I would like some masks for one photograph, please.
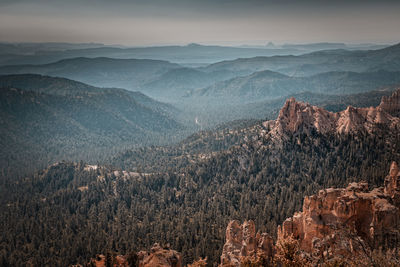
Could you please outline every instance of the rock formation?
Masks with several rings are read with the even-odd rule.
[[[151,249],[150,252],[146,251],[141,251],[137,253],[133,253],[135,260],[139,267],[182,267],[182,260],[180,254],[174,250],[167,248],[163,248],[156,242]],[[110,265],[114,267],[129,267],[129,258],[132,254],[130,255],[110,255]],[[91,260],[88,266],[105,267],[106,265],[107,257],[103,255],[97,255],[95,259],[91,259]],[[80,266],[79,264],[75,266]]]
[[[245,221],[242,225],[236,220],[232,220],[228,225],[226,232],[226,242],[223,248],[221,259],[222,265],[227,265],[240,266],[241,258],[244,257],[255,257],[257,254],[262,253],[268,257],[272,257],[273,253],[273,240],[268,234],[264,233],[263,234],[257,233],[256,235],[255,225],[253,221]]]
[[[389,175],[385,178],[385,182],[384,193],[390,196],[394,203],[397,207],[400,207],[400,173],[399,168],[396,162],[393,162],[390,168]]]
[[[383,97],[379,106],[381,108],[393,116],[395,116],[400,117],[400,89],[398,89],[391,95],[393,96],[387,97],[385,96]]]
[[[119,255],[115,256],[113,256],[113,258],[111,261],[112,266],[115,267],[129,267],[128,261],[126,260],[125,256]],[[106,261],[106,256],[101,254],[99,255],[97,255],[95,259],[91,259],[91,260],[87,266],[105,267],[107,266]],[[81,265],[74,265],[77,267],[84,267]]]
[[[400,96],[400,88],[389,98],[383,97],[381,103],[378,107],[360,108],[356,108],[349,106],[346,110],[336,113],[330,112],[322,108],[308,104],[309,103],[298,102],[293,98],[288,99],[280,111],[278,117],[275,121],[268,121],[264,123],[264,127],[271,129],[271,136],[285,136],[285,134],[291,134],[301,132],[310,132],[314,130],[323,134],[332,133],[370,132],[378,129],[383,126],[393,129],[400,127]]]
[[[361,252],[366,249],[376,249],[380,247],[389,248],[396,246],[400,238],[400,201],[400,173],[396,163],[392,163],[389,175],[385,178],[385,187],[368,190],[368,184],[364,182],[352,183],[346,188],[336,189],[332,188],[321,190],[315,195],[304,198],[303,211],[297,213],[292,217],[285,220],[282,225],[278,227],[278,243],[291,235],[299,241],[302,250],[315,256],[324,257],[331,255],[351,255]]]
[[[302,212],[295,213],[293,217],[286,219],[281,226],[278,226],[278,236],[275,247],[270,236],[266,234],[255,234],[255,224],[251,221],[246,221],[241,225],[235,220],[230,222],[226,231],[226,242],[223,248],[221,259],[221,266],[240,266],[242,257],[256,257],[261,252],[268,256],[272,263],[276,249],[279,244],[283,244],[288,240],[297,240],[301,255],[309,262],[318,262],[322,259],[328,260],[338,256],[352,261],[352,257],[359,256],[364,257],[373,250],[381,248],[388,249],[398,247],[400,240],[400,171],[398,166],[394,161],[390,168],[389,174],[385,179],[384,187],[369,190],[367,182],[351,183],[345,188],[332,188],[320,190],[318,194],[305,197]]]
[[[182,267],[182,262],[181,255],[177,252],[168,248],[162,248],[157,242],[152,247],[150,252],[144,251],[140,251],[138,254],[139,263],[139,267]]]

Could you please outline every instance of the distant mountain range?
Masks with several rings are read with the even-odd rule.
[[[37,43],[33,42],[29,43],[20,43],[0,42],[0,55],[32,55],[44,53],[49,52],[61,51],[77,49],[83,49],[103,47],[107,47],[108,46],[103,44],[97,43],[73,43],[53,42]]]
[[[26,74],[28,73],[46,75],[71,79],[90,84],[94,86],[105,87],[115,87],[126,88],[132,90],[136,90],[139,86],[148,82],[152,81],[170,70],[175,69],[180,67],[180,65],[158,60],[138,59],[123,59],[101,58],[75,58],[58,61],[54,63],[41,65],[21,65],[0,67],[0,74]]]
[[[230,120],[254,118],[260,119],[270,115],[270,108],[262,105],[275,102],[282,104],[281,98],[288,97],[306,92],[316,95],[334,95],[331,99],[336,96],[362,93],[381,88],[400,84],[400,44],[382,49],[361,51],[333,50],[320,51],[298,56],[286,56],[258,57],[225,61],[198,68],[188,67],[160,60],[138,59],[95,58],[85,57],[67,59],[48,64],[36,65],[16,65],[0,67],[0,74],[33,73],[68,78],[99,87],[113,88],[117,87],[140,91],[158,100],[175,104],[180,110],[187,123],[196,123],[201,130]],[[205,50],[203,46],[192,44],[184,49]],[[45,80],[40,86],[47,87]],[[102,47],[102,49],[115,49],[108,47]],[[39,84],[37,79],[34,84]]]
[[[344,50],[342,49],[318,51],[298,56],[280,56],[264,57],[242,58],[231,61],[226,61],[215,63],[203,68],[206,72],[219,71],[228,71],[237,73],[239,75],[248,75],[257,71],[268,70],[279,72],[291,76],[308,76],[323,72],[340,71],[366,72],[379,70],[396,71],[400,71],[400,43],[392,46],[377,50],[355,51]]]
[[[271,99],[307,91],[317,93],[343,95],[370,91],[376,88],[400,83],[400,72],[393,72],[383,71],[359,73],[355,72],[330,72],[318,74],[307,77],[290,77],[276,72],[268,71],[255,72],[249,76],[234,78],[226,81],[218,82],[208,87],[192,91],[189,95],[190,98],[206,97],[218,104],[255,102],[264,99]]]
[[[182,46],[164,46],[142,47],[125,48],[121,47],[109,47],[101,46],[76,49],[70,49],[54,51],[48,49],[44,49],[27,55],[21,54],[21,49],[8,46],[4,47],[5,52],[0,52],[0,65],[31,64],[45,64],[69,58],[82,57],[88,57],[92,58],[99,57],[107,57],[123,59],[138,58],[144,59],[164,60],[184,64],[209,64],[224,60],[230,60],[242,57],[246,57],[265,56],[299,54],[304,53],[304,50],[281,48],[251,48],[192,44]]]
[[[68,43],[0,43],[0,65],[21,64],[45,64],[69,58],[80,57],[106,57],[126,59],[133,58],[164,60],[193,66],[197,65],[214,63],[220,61],[240,58],[262,56],[287,55],[297,55],[314,51],[330,49],[364,50],[373,49],[379,49],[385,47],[385,45],[366,44],[360,44],[352,45],[340,43],[322,43],[300,44],[288,44],[277,46],[272,44],[264,46],[239,46],[241,47],[192,44],[181,46],[163,46],[141,47],[126,47],[119,45],[108,45],[93,43],[72,44]]]
[[[243,58],[230,61],[224,61],[199,68],[190,68],[161,60],[139,59],[91,58],[90,52],[83,57],[67,59],[48,64],[36,65],[13,65],[0,67],[0,74],[14,74],[31,73],[62,77],[79,81],[100,87],[119,87],[131,90],[139,90],[156,98],[171,102],[185,102],[184,95],[194,95],[215,97],[232,96],[225,99],[230,101],[235,97],[241,97],[260,100],[259,97],[278,97],[303,91],[323,92],[328,90],[332,93],[353,93],[366,91],[380,86],[393,84],[398,82],[398,76],[396,72],[400,71],[400,44],[381,49],[361,51],[337,50],[330,50],[320,51],[298,56],[282,56]],[[180,49],[189,49],[201,50],[209,48],[194,44]],[[107,47],[95,49],[116,49]]]

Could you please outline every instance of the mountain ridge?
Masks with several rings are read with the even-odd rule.
[[[181,67],[180,65],[166,61],[145,59],[120,59],[101,57],[95,58],[80,57],[76,58],[64,59],[53,63],[38,65],[13,65],[0,67],[0,74],[25,74],[29,73],[68,78],[74,80],[89,84],[93,86],[104,87],[119,87],[133,90],[139,88],[139,86],[154,79],[159,76],[172,69]]]
[[[400,71],[400,65],[391,63],[398,62],[400,56],[398,52],[400,44],[396,44],[388,47],[375,50],[368,50],[364,51],[360,50],[353,51],[343,50],[326,50],[314,52],[297,56],[280,56],[264,57],[240,58],[235,60],[218,62],[202,68],[206,71],[225,70],[239,73],[242,75],[248,75],[256,71],[268,69],[292,76],[307,76],[323,72],[334,71],[345,71],[364,72],[373,70],[377,71],[376,66],[380,66],[379,69],[390,71]],[[387,62],[391,64],[386,66]]]
[[[241,103],[246,103],[255,101],[268,100],[274,99],[292,94],[299,93],[306,91],[317,93],[334,94],[342,94],[342,95],[366,92],[380,87],[389,86],[400,83],[399,72],[381,71],[361,73],[355,72],[341,72],[335,71],[317,74],[307,77],[292,77],[272,71],[266,70],[253,73],[247,76],[238,77],[216,83],[208,87],[191,91],[187,96],[188,100],[195,99],[198,97],[203,97],[213,102],[226,104],[230,102]]]

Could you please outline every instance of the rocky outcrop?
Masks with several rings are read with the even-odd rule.
[[[400,173],[399,168],[396,162],[392,162],[390,169],[389,174],[385,179],[385,182],[384,193],[389,196],[397,207],[400,207]]]
[[[90,262],[85,266],[107,267],[105,266],[110,265],[113,267],[129,267],[129,264],[125,257],[126,256],[118,255],[116,256],[112,255],[110,259],[108,259],[110,263],[107,263],[107,259],[105,255],[101,254],[98,254],[95,259],[91,259]],[[77,267],[84,267],[81,265],[74,265]]]
[[[288,99],[280,111],[277,119],[273,122],[273,127],[279,134],[288,133],[292,133],[302,131],[308,131],[315,128],[318,132],[325,133],[333,131],[335,128],[337,117],[334,113],[327,111],[322,108],[308,104],[309,103],[298,102],[293,98]]]
[[[162,248],[157,242],[152,247],[150,252],[144,251],[140,251],[138,254],[139,263],[139,267],[182,267],[182,261],[180,253],[177,252],[168,248]]]
[[[400,118],[398,117],[400,109],[400,89],[388,98],[386,97],[382,98],[381,104],[377,107],[361,108],[356,108],[349,106],[346,110],[336,113],[330,112],[322,108],[308,104],[309,103],[298,102],[293,98],[288,99],[280,111],[278,117],[275,121],[268,121],[264,123],[264,127],[271,129],[270,133],[272,137],[283,137],[288,134],[301,133],[308,133],[315,131],[323,134],[330,133],[340,133],[371,132],[386,127],[390,129],[400,129]]]
[[[105,256],[101,254],[96,256],[96,258],[90,260],[89,264],[86,266],[106,267],[104,266],[123,267],[135,266],[144,267],[182,267],[182,262],[181,255],[177,252],[168,248],[163,248],[157,243],[155,243],[150,251],[141,251],[137,253],[131,253],[127,255],[118,255],[110,254]],[[76,265],[78,267],[82,265]]]
[[[278,229],[276,245],[274,245],[270,236],[266,234],[256,234],[254,222],[246,220],[242,225],[236,220],[230,222],[226,231],[226,239],[221,258],[221,266],[239,266],[243,257],[252,257],[256,258],[262,253],[266,255],[269,263],[279,263],[278,251],[283,244],[294,241],[298,244],[298,257],[306,262],[318,265],[322,258],[324,263],[339,258],[352,260],[356,257],[360,258],[371,255],[372,250],[383,248],[384,250],[398,247],[400,240],[400,170],[396,162],[392,162],[388,176],[385,179],[384,187],[369,190],[367,182],[351,183],[345,188],[332,188],[320,190],[318,194],[305,197],[302,212],[295,213],[293,217],[286,219]]]
[[[258,254],[262,253],[267,257],[272,257],[273,253],[273,240],[268,234],[264,233],[263,234],[257,233],[256,235],[255,225],[253,221],[245,221],[242,225],[236,220],[232,220],[228,225],[226,232],[226,240],[221,257],[221,265],[227,265],[240,266],[241,258],[244,257],[254,257]]]
[[[393,96],[387,97],[385,96],[383,97],[379,106],[381,108],[393,116],[400,117],[400,89],[398,89],[391,95]]]
[[[297,213],[292,217],[285,220],[282,225],[278,227],[278,243],[291,235],[299,241],[302,250],[315,256],[326,257],[330,255],[351,255],[367,249],[373,249],[381,247],[390,248],[397,245],[400,238],[400,204],[399,200],[400,194],[400,175],[397,163],[392,163],[390,173],[386,178],[384,188],[376,188],[371,191],[368,190],[368,184],[364,182],[358,183],[352,183],[346,188],[336,189],[332,188],[321,190],[315,195],[304,198],[303,211]]]

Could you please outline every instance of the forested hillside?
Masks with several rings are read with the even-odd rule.
[[[382,185],[391,161],[400,161],[400,128],[387,128],[385,124],[376,125],[367,132],[361,131],[339,134],[333,132],[322,134],[315,130],[303,131],[308,126],[300,127],[297,132],[286,135],[280,142],[269,122],[254,127],[254,132],[237,145],[202,158],[195,158],[191,164],[180,164],[173,160],[167,171],[150,173],[127,169],[123,172],[114,167],[89,166],[83,163],[59,163],[23,180],[5,182],[3,189],[13,194],[2,194],[2,206],[1,219],[4,223],[1,243],[3,261],[15,265],[31,262],[35,265],[64,265],[78,262],[85,263],[98,252],[114,251],[124,254],[130,251],[149,248],[155,242],[169,243],[174,249],[182,252],[184,263],[189,263],[198,258],[207,256],[209,263],[218,262],[224,240],[226,223],[232,219],[254,219],[258,230],[274,233],[277,225],[301,208],[303,197],[314,193],[322,187],[343,186],[352,181],[367,180],[371,186]],[[212,138],[219,139],[216,133]],[[142,156],[146,161],[146,152]]]
[[[104,159],[123,149],[151,144],[163,144],[175,141],[186,134],[186,126],[181,123],[178,110],[168,105],[156,101],[140,93],[117,89],[97,88],[69,80],[33,75],[21,75],[17,76],[0,76],[0,88],[1,138],[1,168],[10,174],[21,173],[65,159],[75,160],[82,159],[94,162]]]

